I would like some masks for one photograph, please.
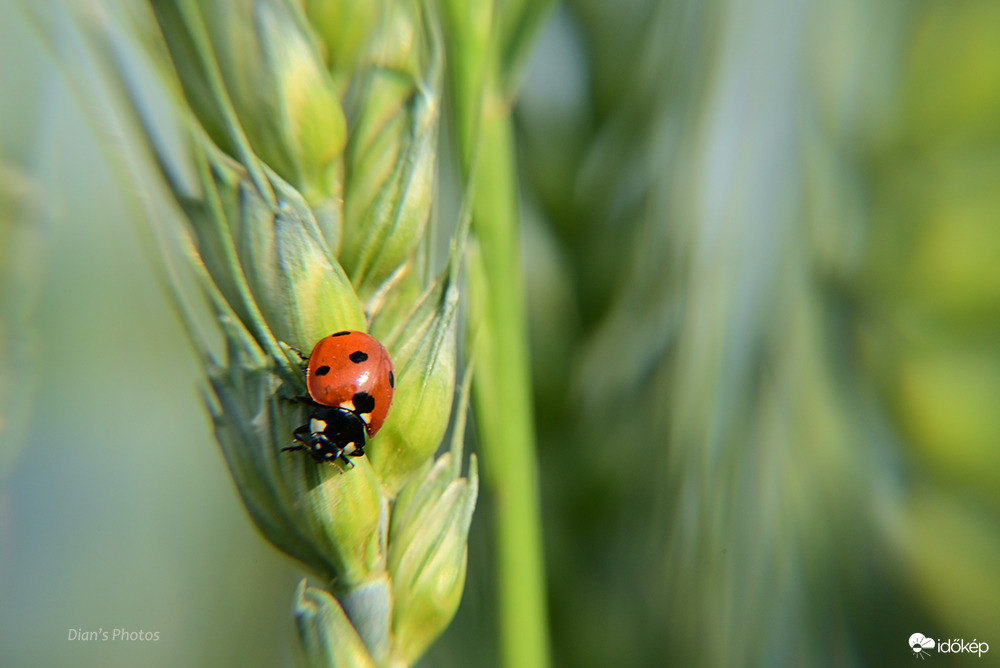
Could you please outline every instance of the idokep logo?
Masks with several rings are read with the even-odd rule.
[[[913,633],[909,639],[909,646],[914,653],[922,659],[929,655],[927,650],[931,650],[935,649],[936,644],[934,640],[926,637],[920,633]]]
[[[989,651],[989,643],[979,642],[975,639],[969,643],[961,639],[949,639],[945,641],[936,641],[919,633],[915,633],[910,636],[908,643],[914,655],[923,658],[930,656],[930,651],[936,651],[940,653],[967,653],[976,654],[980,657]]]

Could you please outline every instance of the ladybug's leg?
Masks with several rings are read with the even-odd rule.
[[[302,425],[293,432],[293,438],[297,444],[283,448],[281,451],[289,451],[306,450],[316,461],[323,461],[322,452],[323,446],[330,445],[326,438],[322,435],[311,431],[308,425]]]
[[[284,350],[289,351],[295,354],[299,359],[302,363],[304,367],[308,359],[299,349],[289,345],[282,341],[278,343]]]
[[[308,424],[301,426],[294,430],[293,435],[294,440],[306,446],[310,446],[315,444],[317,435],[311,431]]]
[[[351,452],[347,453],[341,450],[340,459],[342,461],[350,468],[354,468],[355,464],[349,458],[359,457],[364,455],[363,449],[359,447],[355,449]]]
[[[360,441],[358,442],[351,442],[342,448],[339,456],[341,460],[351,468],[355,467],[354,464],[349,458],[354,458],[364,456],[364,449],[365,441]]]
[[[314,407],[307,423],[294,430],[293,435],[294,443],[281,451],[304,450],[317,462],[342,463],[349,469],[356,465],[350,460],[364,455],[365,438],[364,423],[356,414],[341,408],[320,406],[309,400]]]
[[[349,468],[353,468],[355,464],[346,459],[343,448],[331,441],[325,434],[312,431],[309,425],[304,425],[293,431],[293,437],[301,445],[295,445],[282,449],[282,451],[295,450],[306,450],[315,461],[320,463],[325,462],[334,463],[340,460],[347,464]]]
[[[296,444],[280,449],[282,452],[304,450],[310,450],[310,434],[308,429],[305,425],[296,429],[293,433],[293,438]]]
[[[314,459],[319,462],[327,462],[334,464],[340,461],[347,465],[348,469],[354,468],[354,463],[349,460],[344,448],[339,446],[321,433],[312,433],[311,435],[320,446],[310,451]],[[355,452],[350,454],[355,457]]]
[[[350,459],[364,454],[363,449],[365,442],[364,422],[354,413],[343,408],[329,407],[321,407],[314,412],[311,419],[312,428],[328,441],[334,454],[329,460],[334,462],[338,459],[352,469],[354,465]]]
[[[347,459],[343,449],[331,441],[323,434],[314,433],[312,434],[322,447],[314,451],[314,458],[318,461],[326,461],[331,463],[335,463],[339,460],[347,464],[349,469],[354,468],[354,464]]]

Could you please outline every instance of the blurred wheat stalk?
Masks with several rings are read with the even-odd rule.
[[[37,361],[38,352],[31,327],[39,285],[38,279],[41,239],[40,222],[42,215],[41,189],[17,160],[8,163],[0,145],[0,352],[0,463],[0,481],[4,481],[13,471],[15,462],[21,452],[37,387],[33,369]]]
[[[550,539],[557,656],[567,665],[846,665],[852,661],[850,636],[859,611],[835,604],[838,591],[881,567],[877,559],[857,546],[873,539],[889,491],[878,487],[888,471],[859,423],[864,409],[831,331],[840,324],[829,286],[857,265],[858,211],[850,209],[850,185],[827,177],[841,159],[836,133],[850,131],[845,118],[832,113],[827,125],[808,123],[811,100],[802,53],[816,17],[852,27],[861,26],[859,6],[800,2],[612,2],[580,0],[570,5],[553,37],[579,69],[567,77],[544,79],[525,93],[523,142],[540,223],[534,230],[536,284],[551,287],[532,291],[533,345],[551,365],[536,377],[545,416],[542,465],[562,472],[551,488],[562,533]],[[856,62],[837,60],[832,74],[845,80]],[[824,197],[825,210],[810,199],[814,192]]]
[[[565,665],[857,665],[898,663],[910,628],[997,629],[988,608],[998,580],[985,566],[996,561],[996,411],[986,407],[997,395],[995,329],[996,205],[997,11],[992,3],[728,2],[574,0],[568,3],[541,48],[540,75],[524,91],[519,137],[537,224],[529,229],[532,337],[541,425],[541,451],[552,518],[548,541],[556,658]],[[993,505],[949,498],[949,489],[991,500]]]
[[[40,353],[34,328],[43,272],[43,251],[48,220],[55,205],[46,194],[37,170],[40,139],[44,131],[44,121],[37,110],[48,80],[43,68],[38,62],[19,63],[16,76],[12,68],[0,70],[0,88],[19,90],[21,81],[33,81],[37,87],[29,93],[0,99],[0,483],[13,472],[15,463],[22,451],[39,386],[36,371]],[[14,29],[21,24],[13,20]]]

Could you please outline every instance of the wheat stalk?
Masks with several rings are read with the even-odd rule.
[[[320,585],[300,585],[294,611],[309,664],[315,666],[411,666],[447,625],[457,610],[465,579],[466,540],[477,495],[477,466],[473,455],[466,478],[461,472],[467,388],[456,405],[452,441],[442,456],[434,457],[450,423],[456,379],[456,333],[465,225],[457,225],[447,260],[435,276],[429,238],[441,96],[441,47],[432,6],[415,0],[373,4],[263,0],[199,3],[186,0],[153,0],[132,22],[167,90],[184,134],[188,160],[168,149],[143,88],[135,84],[127,50],[108,22],[81,19],[79,27],[104,71],[120,93],[182,215],[181,227],[167,225],[159,237],[173,296],[207,374],[206,398],[217,437],[241,497],[258,529],[271,543],[308,566]],[[283,451],[307,413],[287,398],[305,394],[303,370],[296,351],[309,350],[320,338],[344,329],[366,330],[385,344],[396,367],[395,403],[382,429],[349,471]],[[186,252],[178,264],[169,246],[180,233]],[[207,328],[197,315],[201,300],[211,315]]]

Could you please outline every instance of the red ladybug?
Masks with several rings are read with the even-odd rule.
[[[373,337],[358,331],[340,331],[321,339],[312,350],[305,370],[309,396],[298,399],[313,406],[309,422],[292,432],[297,444],[281,450],[306,450],[316,462],[335,462],[339,459],[353,467],[347,457],[361,457],[367,439],[375,435],[383,424],[392,401],[395,381],[392,363],[386,349]]]

